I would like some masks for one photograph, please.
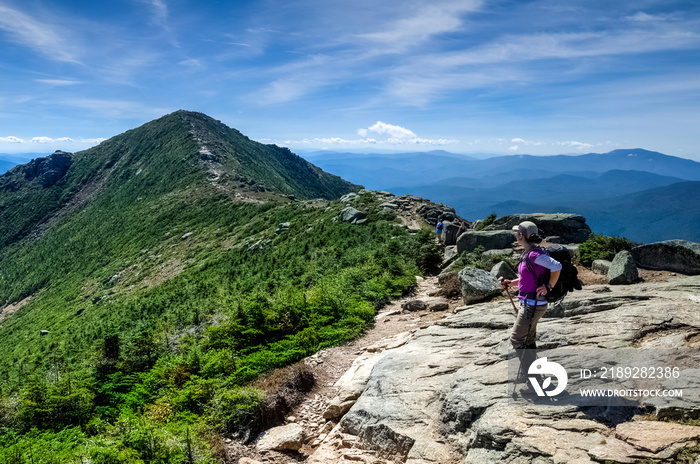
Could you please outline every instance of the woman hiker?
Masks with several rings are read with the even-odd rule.
[[[538,245],[543,239],[539,237],[537,225],[530,221],[525,221],[513,227],[518,245],[524,248],[518,267],[519,278],[514,280],[505,279],[501,281],[502,287],[508,291],[507,287],[518,287],[520,305],[510,337],[511,343],[521,359],[521,371],[526,373],[530,363],[534,360],[534,351],[530,352],[527,359],[523,359],[523,350],[536,350],[536,329],[539,319],[545,314],[547,307],[546,294],[556,283],[561,272],[562,266],[559,262],[551,258]],[[548,282],[539,283],[540,278],[545,274],[547,269],[551,270]]]

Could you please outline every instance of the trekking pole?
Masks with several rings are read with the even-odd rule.
[[[517,315],[518,311],[516,307],[513,299],[508,286],[506,284],[505,290],[508,295],[509,298],[513,307],[514,313],[514,314],[517,318]]]

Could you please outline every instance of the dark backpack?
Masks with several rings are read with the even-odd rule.
[[[551,303],[560,303],[570,291],[582,289],[582,282],[577,278],[578,272],[572,261],[571,253],[568,249],[561,245],[551,245],[551,246],[539,249],[552,258],[562,264],[562,269],[558,281],[545,296],[546,300]],[[548,268],[538,279],[538,286],[549,282],[550,276],[550,271]],[[529,257],[526,260],[526,264],[529,270],[534,273]]]

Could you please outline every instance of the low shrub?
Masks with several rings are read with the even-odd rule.
[[[624,237],[612,236],[608,236],[601,234],[591,234],[585,242],[579,245],[578,252],[578,256],[579,264],[590,267],[594,260],[602,259],[611,261],[618,252],[625,250],[630,250],[638,244]]]

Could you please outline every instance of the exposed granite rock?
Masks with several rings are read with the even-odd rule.
[[[339,216],[341,220],[345,222],[349,222],[353,224],[357,224],[364,220],[367,216],[367,214],[352,207],[349,206],[340,211]]]
[[[611,264],[611,261],[599,259],[592,262],[591,270],[595,273],[605,275],[607,275]]]
[[[457,240],[457,250],[459,254],[466,252],[470,252],[481,246],[487,250],[496,249],[503,249],[512,245],[515,240],[513,232],[509,230],[483,230],[481,231],[469,230],[459,236]]]
[[[303,446],[304,436],[304,430],[302,426],[296,423],[292,423],[286,425],[272,428],[264,432],[258,440],[256,445],[258,450],[263,452],[273,450],[277,451],[292,450],[298,450]]]
[[[467,306],[437,324],[414,332],[406,342],[377,354],[376,359],[366,358],[364,362],[373,364],[369,374],[359,375],[354,386],[356,402],[310,458],[307,463],[337,462],[346,453],[353,453],[352,460],[377,463],[387,459],[414,464],[441,463],[553,463],[634,462],[641,459],[662,461],[700,440],[700,427],[639,420],[650,411],[658,417],[673,413],[678,417],[700,417],[700,411],[690,398],[687,408],[669,408],[660,403],[648,402],[642,410],[629,407],[578,407],[572,404],[535,405],[513,403],[508,381],[508,359],[513,356],[508,337],[513,321],[509,301],[501,300]],[[591,286],[568,296],[560,311],[551,311],[538,325],[538,345],[541,350],[569,347],[578,351],[603,348],[687,348],[697,352],[700,326],[700,275],[660,283],[613,287],[604,295],[597,293],[601,286]],[[346,382],[353,383],[351,373]]]
[[[501,294],[500,282],[489,272],[474,267],[468,266],[461,270],[458,274],[460,280],[463,300],[465,304],[471,304],[489,300]]]
[[[639,280],[639,276],[636,264],[632,255],[629,251],[624,250],[618,253],[617,253],[610,265],[607,275],[608,283],[612,285],[627,285],[635,283]]]
[[[530,214],[519,214],[501,217],[495,220],[491,225],[487,226],[484,230],[510,230],[515,226],[524,221],[532,221],[537,225],[543,238],[550,236],[557,236],[559,242],[570,243],[581,243],[587,240],[592,232],[584,217],[579,215],[562,213],[551,214],[537,213]]]
[[[700,244],[681,240],[669,240],[640,246],[633,248],[631,252],[638,266],[646,269],[663,270],[684,273],[682,274],[696,275],[700,274]]]

